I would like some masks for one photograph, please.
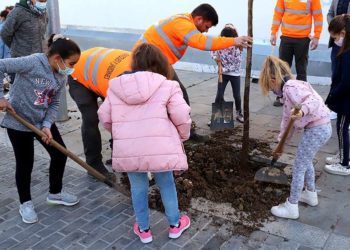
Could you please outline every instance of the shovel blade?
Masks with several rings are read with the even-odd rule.
[[[233,102],[226,102],[224,101],[220,103],[212,103],[212,109],[211,124],[210,129],[212,130],[216,130],[231,129],[234,127],[233,110]]]
[[[277,168],[273,167],[266,167],[259,169],[256,173],[254,179],[257,181],[271,183],[285,185],[289,185],[289,183],[287,175],[281,170]]]

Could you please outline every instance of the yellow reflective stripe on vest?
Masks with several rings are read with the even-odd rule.
[[[97,86],[97,76],[98,70],[102,60],[104,59],[106,55],[107,55],[113,51],[114,51],[114,49],[110,49],[101,54],[95,62],[93,68],[92,77],[92,81],[95,86]]]
[[[282,25],[282,27],[287,28],[301,30],[311,29],[312,25],[311,24],[309,25],[295,25],[287,24],[283,22]]]
[[[212,45],[213,41],[213,38],[208,36],[207,37],[207,42],[206,40],[205,50],[211,50]]]
[[[84,78],[86,82],[89,78],[89,74],[90,64],[95,55],[99,53],[100,51],[104,50],[104,48],[100,48],[96,50],[88,56],[85,62],[84,67]]]

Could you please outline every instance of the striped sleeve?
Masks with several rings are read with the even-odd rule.
[[[219,50],[234,46],[235,42],[235,38],[225,37],[215,37],[203,35],[203,34],[196,30],[192,33],[190,37],[185,37],[184,41],[188,46],[202,50],[211,51]]]
[[[277,0],[276,6],[275,7],[273,19],[272,23],[271,32],[272,35],[276,35],[276,34],[278,31],[281,24],[285,9],[284,4],[284,0]]]
[[[314,24],[314,37],[319,39],[322,31],[323,25],[323,18],[322,9],[321,5],[320,0],[315,0],[311,1],[311,8]]]

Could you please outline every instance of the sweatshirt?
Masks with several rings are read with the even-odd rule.
[[[25,57],[15,58],[11,58],[0,60],[0,79],[3,79],[5,73],[15,73],[16,75],[13,85],[11,87],[9,95],[9,101],[16,112],[19,115],[35,126],[40,129],[44,127],[50,128],[57,116],[59,105],[59,98],[67,81],[67,77],[53,71],[46,55],[42,53],[38,53]],[[30,131],[30,130],[13,118],[10,114],[6,113],[1,125],[3,127],[21,131]],[[2,82],[0,80],[0,98],[4,97]]]

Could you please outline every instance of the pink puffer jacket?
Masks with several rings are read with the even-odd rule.
[[[190,109],[183,98],[182,92],[179,86],[178,82],[168,80],[162,75],[150,72],[143,71],[130,74],[125,74],[110,81],[106,99],[101,106],[98,111],[100,121],[107,130],[112,132],[113,142],[113,149],[112,166],[115,171],[126,172],[158,172],[176,170],[184,170],[188,169],[187,159],[182,142],[189,138],[191,124]]]

